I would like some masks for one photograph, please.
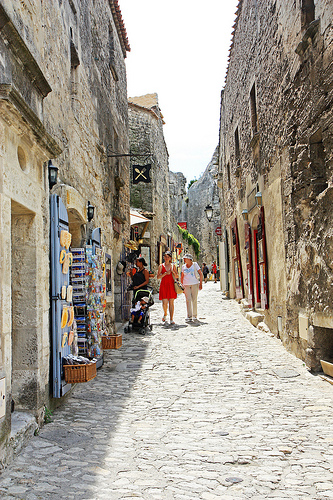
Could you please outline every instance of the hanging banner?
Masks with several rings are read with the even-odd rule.
[[[132,166],[133,170],[133,181],[132,179],[133,184],[138,184],[139,182],[150,183],[151,181],[150,174],[151,164],[148,164],[143,166],[141,165],[134,165]]]
[[[181,229],[186,230],[187,228],[187,222],[177,222],[177,223],[180,227]]]

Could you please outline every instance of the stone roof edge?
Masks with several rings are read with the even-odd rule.
[[[228,74],[229,66],[231,58],[233,46],[234,46],[234,40],[235,34],[238,24],[242,7],[243,3],[243,0],[239,0],[236,10],[235,16],[235,21],[232,27],[233,30],[231,34],[231,44],[229,49],[228,62],[225,78],[224,86],[225,86]]]
[[[162,123],[165,124],[163,117],[159,117],[159,116],[153,109],[134,103],[130,101],[128,101],[128,105],[131,106],[135,107],[148,112],[152,114],[156,119],[160,119],[161,118]]]
[[[118,0],[109,0],[110,6],[117,30],[123,53],[124,58],[126,58],[126,51],[130,52],[131,50],[128,38],[127,33],[120,9]]]

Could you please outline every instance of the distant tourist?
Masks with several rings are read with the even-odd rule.
[[[205,262],[204,264],[203,262],[202,267],[202,271],[205,284],[206,282],[207,284],[207,278],[209,271],[208,267]]]
[[[164,253],[164,264],[161,264],[158,269],[157,278],[162,280],[161,281],[159,292],[159,298],[162,302],[163,312],[162,322],[165,322],[167,318],[168,309],[169,307],[170,325],[175,325],[174,318],[174,301],[177,297],[174,284],[174,280],[179,278],[175,264],[172,263],[172,254],[169,250]]]
[[[184,261],[185,263],[182,267],[181,278],[181,282],[184,286],[185,290],[184,291],[186,300],[187,314],[186,322],[197,321],[197,299],[198,291],[202,289],[203,274],[198,263],[194,262],[192,255],[188,253],[184,255]]]
[[[217,283],[217,266],[215,260],[212,264],[212,272],[214,276],[214,282]]]

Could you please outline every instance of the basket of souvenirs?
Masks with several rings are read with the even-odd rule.
[[[82,356],[77,356],[69,355],[63,358],[63,363],[64,377],[66,382],[71,384],[87,382],[95,378],[97,374],[96,361],[95,359],[91,360]]]

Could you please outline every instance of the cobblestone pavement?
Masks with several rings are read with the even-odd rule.
[[[285,350],[278,339],[253,327],[242,316],[237,303],[223,299],[218,284],[209,282],[199,294],[200,324],[185,324],[185,301],[183,295],[176,300],[176,328],[161,324],[162,308],[158,301],[151,309],[154,327],[152,332],[144,336],[132,333],[124,335],[122,349],[107,352],[104,366],[92,382],[77,385],[74,393],[62,408],[55,411],[52,423],[46,425],[2,474],[0,480],[0,497],[25,499],[111,499],[178,500],[253,499],[333,499],[333,433],[332,402],[333,386],[319,377],[309,374],[303,363]]]

